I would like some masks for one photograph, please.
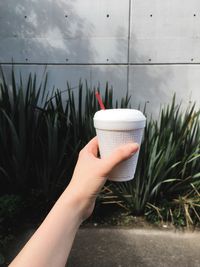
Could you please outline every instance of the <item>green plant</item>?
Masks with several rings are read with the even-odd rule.
[[[6,222],[9,220],[14,220],[16,216],[18,216],[22,208],[23,202],[20,196],[18,195],[4,195],[0,197],[0,221],[1,223]]]
[[[93,115],[99,108],[95,95],[96,90],[100,91],[100,87],[90,88],[87,83],[80,82],[77,88],[72,89],[68,83],[65,91],[53,88],[50,95],[47,85],[48,76],[44,75],[43,80],[38,84],[36,75],[30,75],[26,84],[21,77],[17,83],[13,68],[11,85],[6,80],[3,72],[1,69],[0,92],[0,195],[16,193],[21,195],[27,199],[34,192],[34,196],[40,196],[40,202],[44,200],[48,207],[57,197],[69,182],[80,150],[95,134],[93,123]],[[160,219],[171,218],[175,224],[184,224],[188,225],[191,221],[195,224],[199,215],[199,197],[197,193],[200,189],[200,126],[199,122],[200,112],[195,110],[195,105],[190,105],[185,112],[181,112],[181,105],[176,105],[175,95],[171,104],[162,109],[159,120],[149,119],[144,132],[144,138],[140,150],[140,156],[135,176],[132,181],[124,183],[106,183],[107,192],[99,196],[100,202],[109,199],[135,214],[142,214],[146,213],[149,218]],[[128,91],[123,99],[114,102],[112,86],[110,89],[107,82],[105,89],[101,93],[106,108],[120,107],[125,108],[129,106],[130,98]],[[187,204],[190,207],[188,213],[191,219],[185,217]],[[66,92],[66,99],[62,96]],[[195,186],[191,192],[191,185]]]
[[[199,162],[200,156],[200,135],[199,112],[195,111],[195,107],[194,105],[188,108],[184,114],[180,111],[181,105],[176,105],[174,96],[172,103],[165,108],[162,109],[160,118],[157,122],[151,118],[145,129],[143,142],[140,151],[140,156],[134,180],[129,182],[113,184],[112,187],[113,194],[117,195],[127,206],[132,213],[137,214],[143,214],[146,206],[148,202],[159,207],[159,203],[164,199],[170,201],[175,198],[182,196],[188,192],[192,182],[199,191],[200,181],[200,166]]]
[[[35,106],[39,105],[45,98],[46,91],[47,77],[37,86],[36,76],[29,75],[26,85],[25,86],[21,78],[17,84],[14,73],[14,68],[12,71],[12,80],[10,85],[6,80],[3,72],[1,68],[1,74],[2,80],[0,84],[0,140],[0,167],[1,189],[3,193],[8,192],[25,192],[28,186],[33,185],[33,181],[35,180],[34,175],[31,171],[33,168],[32,166],[34,161],[33,156],[35,153],[34,139],[37,134],[39,123],[42,113],[35,112]]]
[[[192,227],[196,225],[200,225],[200,194],[199,192],[193,184],[191,184],[191,188],[188,192],[188,193],[184,195],[180,195],[176,198],[171,200],[171,201],[164,199],[156,206],[150,203],[147,203],[145,211],[145,215],[148,220],[152,222],[155,222],[163,224],[165,222],[170,222],[174,225],[179,227],[182,226],[189,228],[192,226]]]
[[[6,262],[7,254],[8,247],[11,241],[12,242],[14,240],[14,236],[12,234],[2,235],[0,233],[0,266],[7,266]]]
[[[89,88],[87,82],[83,83],[80,81],[78,87],[73,89],[67,83],[67,89],[63,91],[53,88],[50,94],[47,85],[48,76],[44,73],[43,78],[39,84],[36,75],[29,74],[27,82],[25,82],[21,76],[19,81],[16,81],[14,69],[13,67],[11,83],[7,81],[2,68],[0,71],[0,181],[0,229],[2,234],[0,236],[0,264],[5,262],[5,257],[8,244],[13,239],[17,229],[20,224],[20,218],[25,223],[27,217],[34,224],[43,218],[57,197],[69,182],[80,150],[95,133],[93,126],[93,115],[99,108],[95,95],[96,90],[100,91],[100,88]],[[101,90],[103,100],[107,108],[118,107],[127,107],[130,100],[128,93],[119,101],[113,102],[113,90],[109,87],[107,82],[105,90]],[[18,216],[21,212],[27,216]],[[67,92],[67,99],[62,95]],[[20,199],[15,195],[20,195]]]
[[[5,263],[8,244],[14,239],[14,235],[12,233],[17,227],[18,222],[16,222],[20,216],[22,212],[24,204],[22,199],[19,195],[15,195],[11,194],[13,195],[4,195],[0,197],[0,265]]]
[[[42,80],[38,85],[37,76],[30,74],[26,83],[21,76],[20,81],[16,81],[14,69],[12,71],[12,79],[11,84],[6,80],[2,68],[1,70],[0,93],[0,194],[11,193],[19,193],[26,196],[30,195],[32,190],[41,192],[47,200],[54,201],[56,198],[69,182],[80,150],[95,133],[93,126],[93,115],[99,109],[95,94],[96,90],[100,91],[100,88],[89,88],[86,81],[84,85],[80,80],[78,87],[73,89],[67,83],[67,89],[63,91],[53,88],[51,95],[47,87],[47,74],[43,76]],[[130,99],[127,93],[120,103],[113,101],[113,91],[106,83],[106,87],[102,93],[104,102],[107,108],[115,106],[127,107]],[[67,98],[64,102],[63,92],[67,93]]]

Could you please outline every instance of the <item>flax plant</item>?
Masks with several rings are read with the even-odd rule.
[[[38,191],[48,199],[56,199],[56,197],[67,185],[71,178],[73,171],[80,149],[96,134],[93,125],[93,118],[94,114],[99,108],[95,95],[96,90],[101,91],[102,97],[105,104],[106,108],[119,107],[127,107],[130,100],[128,93],[119,101],[113,101],[113,89],[106,84],[105,90],[99,88],[89,88],[88,84],[80,81],[78,87],[72,89],[68,82],[66,90],[62,91],[54,88],[47,88],[47,74],[43,75],[43,78],[39,84],[35,75],[30,74],[26,83],[22,77],[16,81],[13,67],[10,83],[6,79],[3,71],[1,68],[0,91],[0,194],[13,193],[28,195],[33,191]]]
[[[200,183],[200,126],[199,119],[200,112],[195,110],[195,105],[190,106],[184,113],[181,110],[181,105],[177,105],[174,96],[172,103],[165,108],[162,109],[160,119],[157,121],[151,118],[148,122],[144,132],[144,137],[140,152],[140,156],[134,180],[129,182],[113,184],[112,188],[114,194],[124,201],[129,208],[130,212],[137,214],[143,214],[146,206],[148,202],[154,205],[157,205],[164,199],[170,200],[180,196],[184,196],[190,187],[191,182],[199,191]]]

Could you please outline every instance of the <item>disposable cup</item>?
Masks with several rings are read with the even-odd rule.
[[[146,119],[142,112],[138,110],[132,109],[108,109],[102,110],[96,112],[93,119],[96,130],[99,146],[100,154],[101,158],[107,157],[117,148],[121,145],[126,143],[135,142],[141,144],[144,128],[146,123]],[[118,182],[132,180],[134,176],[138,160],[139,149],[133,156],[126,160],[118,164],[110,173],[108,178],[109,180]]]

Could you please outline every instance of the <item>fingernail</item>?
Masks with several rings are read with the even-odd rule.
[[[137,143],[133,143],[132,145],[133,149],[139,149],[139,144]]]
[[[139,144],[135,143],[133,144],[132,145],[132,151],[133,149],[135,153],[139,148]]]

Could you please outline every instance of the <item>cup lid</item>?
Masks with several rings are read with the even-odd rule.
[[[146,118],[141,111],[134,109],[107,109],[105,110],[101,110],[96,112],[94,116],[94,124],[95,128],[113,130],[130,130],[132,129],[145,128]]]

